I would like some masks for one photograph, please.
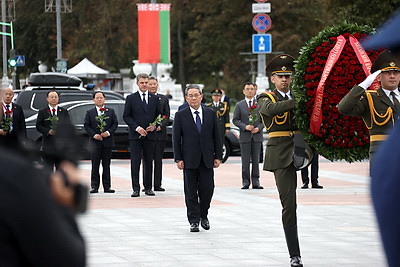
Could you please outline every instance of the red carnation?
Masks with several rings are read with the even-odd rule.
[[[103,108],[98,109],[102,112],[106,111],[105,110],[104,106]]]

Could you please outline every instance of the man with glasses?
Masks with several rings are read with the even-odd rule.
[[[199,221],[205,230],[210,230],[210,224],[208,218],[208,212],[213,194],[214,190],[214,172],[213,168],[218,168],[221,162],[222,156],[222,149],[218,119],[214,111],[201,105],[203,97],[201,89],[195,85],[189,85],[185,92],[185,97],[189,106],[177,112],[175,115],[173,127],[173,140],[174,156],[178,169],[183,170],[185,201],[187,208],[187,215],[190,226],[190,232],[199,232]]]
[[[263,138],[262,131],[263,125],[260,119],[259,112],[255,97],[256,91],[254,84],[250,82],[246,82],[243,87],[243,93],[245,98],[237,103],[235,109],[233,117],[233,124],[237,126],[240,131],[240,135],[239,140],[240,144],[242,167],[242,185],[241,189],[249,189],[251,183],[253,189],[263,189],[259,181],[259,175],[260,151],[262,146]],[[251,173],[250,170],[250,162],[252,166]]]

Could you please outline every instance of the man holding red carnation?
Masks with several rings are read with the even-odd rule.
[[[293,159],[294,151],[294,136],[298,132],[298,128],[295,123],[293,110],[295,106],[295,101],[290,91],[290,87],[292,79],[292,74],[294,70],[294,57],[284,54],[276,57],[267,65],[266,71],[271,74],[271,82],[275,85],[275,89],[270,93],[263,93],[258,96],[258,102],[260,114],[265,127],[269,133],[269,139],[267,143],[264,164],[264,170],[273,172],[282,206],[282,219],[285,235],[290,257],[290,262],[291,266],[302,267],[297,228],[296,201],[297,175]]]
[[[400,113],[400,93],[398,88],[400,80],[400,58],[396,56],[391,52],[387,50],[381,53],[375,60],[371,68],[371,73],[364,81],[359,84],[354,86],[346,96],[342,99],[338,105],[339,112],[345,115],[362,117],[370,133],[370,162],[377,148],[387,137],[388,131],[393,128],[394,123],[398,120]],[[368,90],[376,78],[380,83],[378,90]]]
[[[249,82],[246,82],[243,87],[243,93],[245,98],[237,103],[235,109],[233,117],[233,124],[239,128],[240,132],[240,136],[239,140],[240,144],[242,167],[242,189],[248,189],[251,183],[253,189],[263,189],[259,181],[259,172],[260,152],[262,145],[263,137],[262,133],[263,125],[258,114],[258,109],[255,98],[256,90],[253,83]],[[250,173],[250,161],[252,164],[252,169]]]
[[[106,102],[105,94],[101,91],[95,91],[93,94],[93,101],[96,106],[86,112],[84,124],[84,128],[89,137],[89,142],[91,146],[91,161],[92,165],[91,174],[91,189],[90,193],[97,193],[100,185],[100,177],[99,168],[101,162],[103,171],[102,176],[102,182],[104,190],[104,193],[115,193],[115,189],[111,189],[111,175],[110,168],[112,153],[112,149],[115,145],[114,140],[114,134],[118,127],[118,121],[114,109],[105,106],[105,100]]]
[[[159,103],[159,109],[162,115],[162,119],[159,125],[156,126],[155,133],[156,138],[155,142],[154,161],[154,184],[153,182],[154,191],[166,191],[162,186],[162,173],[163,167],[162,162],[165,146],[167,139],[167,126],[170,122],[169,118],[170,116],[170,109],[168,97],[164,95],[158,93],[159,86],[157,78],[150,76],[148,83],[148,91],[158,97]]]
[[[12,102],[14,95],[14,91],[10,88],[5,88],[2,93],[2,97],[0,99],[2,99],[3,117],[0,121],[0,143],[13,149],[18,147],[25,142],[26,138],[26,128],[25,119],[22,107]]]

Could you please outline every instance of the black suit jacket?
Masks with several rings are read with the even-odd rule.
[[[169,116],[170,118],[170,111],[169,100],[166,96],[161,94],[157,94],[156,97],[158,97],[159,103],[159,111],[161,112],[162,116],[165,116],[169,119],[164,119],[161,123],[161,131],[157,131],[156,134],[156,140],[167,140],[167,132],[166,128],[170,121]]]
[[[218,119],[215,112],[213,110],[206,107],[202,107],[202,126],[201,133],[199,133],[192,115],[190,108],[188,107],[177,112],[175,115],[173,127],[173,139],[174,155],[175,161],[183,160],[185,169],[194,169],[198,168],[202,158],[207,168],[213,168],[214,163],[214,159],[222,159],[222,149]]]
[[[142,100],[141,95],[141,91],[140,90],[128,96],[126,99],[123,116],[124,120],[130,129],[129,134],[129,140],[139,140],[140,134],[135,130],[139,126],[145,129],[153,122],[155,121],[156,117],[160,114],[158,102],[159,102],[158,98],[154,94],[148,93],[148,102],[146,107]],[[155,130],[154,132],[149,132],[145,138],[147,138],[150,140],[156,140]]]
[[[21,106],[14,103],[11,103],[12,113],[12,126],[13,128],[11,132],[4,136],[0,136],[0,142],[10,142],[8,141],[15,142],[24,142],[26,138],[26,129],[25,118],[23,110]]]
[[[44,151],[51,152],[55,152],[56,149],[55,136],[51,135],[48,134],[51,128],[51,121],[47,120],[51,115],[51,113],[48,106],[44,108],[39,110],[37,118],[36,127],[37,131],[38,131],[43,134],[42,144],[42,148]],[[59,118],[58,122],[63,121],[67,122],[65,123],[70,123],[70,120],[69,115],[67,110],[61,107],[58,107],[57,114],[58,118]]]
[[[115,112],[112,108],[105,107],[105,114],[108,118],[106,121],[106,125],[103,130],[110,132],[110,136],[107,137],[100,141],[93,138],[95,134],[100,134],[100,131],[98,127],[99,123],[96,119],[98,115],[96,107],[94,109],[88,110],[85,117],[84,126],[85,130],[89,136],[90,143],[99,146],[103,146],[109,148],[114,147],[114,133],[118,127],[118,121]]]

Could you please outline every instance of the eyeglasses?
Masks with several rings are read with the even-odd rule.
[[[198,94],[193,94],[195,95],[190,94],[186,96],[189,98],[198,98],[202,95]]]

